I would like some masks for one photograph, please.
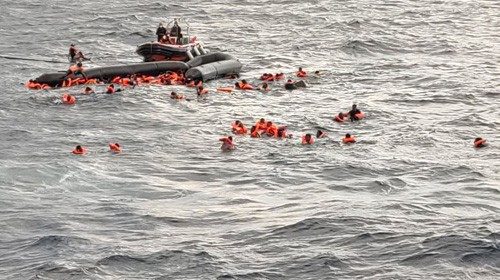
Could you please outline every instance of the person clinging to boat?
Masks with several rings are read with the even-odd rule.
[[[77,62],[79,63],[70,66],[66,73],[66,74],[65,78],[75,78],[76,75],[80,75],[84,77],[83,78],[87,79],[87,78],[83,70],[84,70],[83,66],[81,62]]]

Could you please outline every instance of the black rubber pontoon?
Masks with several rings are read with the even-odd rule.
[[[187,63],[190,68],[185,74],[186,77],[195,80],[199,80],[206,81],[218,78],[223,77],[229,74],[238,74],[242,68],[242,64],[232,56],[224,53],[219,52],[200,56],[194,58]]]
[[[100,67],[89,69],[83,71],[89,80],[95,78],[104,81],[111,79],[118,76],[124,77],[136,74],[156,76],[164,73],[168,71],[182,71],[190,79],[206,81],[224,76],[228,74],[238,74],[243,66],[240,62],[231,56],[223,53],[210,53],[212,54],[203,55],[196,57],[187,63],[178,61],[147,62],[128,65],[111,66],[105,67]],[[54,73],[46,73],[35,79],[36,82],[54,87],[60,85],[66,77],[66,72],[58,72]]]

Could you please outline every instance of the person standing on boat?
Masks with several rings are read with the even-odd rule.
[[[161,40],[163,37],[167,32],[166,28],[163,25],[163,23],[160,23],[158,28],[157,29],[156,33],[157,37],[157,41],[161,41]]]
[[[174,19],[174,23],[170,31],[170,32],[169,36],[172,37],[176,38],[176,43],[179,43],[181,38],[182,38],[181,28],[178,23],[178,20],[176,19]]]
[[[178,37],[181,33],[181,28],[178,24],[178,23],[177,19],[174,19],[174,23],[170,31],[170,34],[169,35],[174,37]]]

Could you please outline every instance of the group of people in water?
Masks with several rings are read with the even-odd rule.
[[[104,81],[109,83],[104,93],[111,94],[122,91],[122,88],[116,88],[115,83],[124,87],[146,84],[177,85],[184,85],[191,88],[196,88],[196,97],[203,97],[211,91],[204,87],[202,81],[196,81],[185,77],[183,71],[168,71],[168,72],[157,76],[137,75],[132,75],[128,77],[115,77],[108,81]],[[250,134],[250,137],[257,138],[264,136],[281,139],[293,137],[287,133],[287,126],[277,126],[270,121],[265,121],[265,119],[260,119],[249,131],[241,121],[235,121],[232,125],[232,130],[234,134],[241,135]],[[240,90],[257,90],[265,93],[271,90],[269,83],[286,79],[284,73],[265,73],[260,76],[261,83],[258,85],[253,85],[249,83],[244,79],[234,83],[234,86],[219,87],[215,91],[230,93],[235,89]],[[66,78],[61,86],[66,87],[77,85],[87,85],[82,94],[92,94],[96,92],[88,85],[100,84],[104,82],[96,79],[87,79],[81,60],[75,64],[71,65],[66,74]],[[350,120],[351,122],[360,120],[364,118],[365,114],[357,108],[357,104],[353,104],[351,110],[347,112],[341,112],[336,115],[333,120],[340,123]],[[284,85],[285,89],[291,90],[306,86],[304,79],[310,76],[304,69],[300,67],[295,74],[299,81],[288,79]],[[227,136],[220,139],[222,142],[221,150],[228,151],[235,149],[234,139],[230,136]],[[61,98],[63,104],[70,105],[76,104],[76,96],[64,92]],[[301,143],[304,145],[310,145],[314,143],[314,136],[308,133],[301,137]],[[170,94],[170,98],[176,100],[192,100],[173,90]],[[347,133],[342,140],[342,142],[348,144],[357,142],[353,135]],[[474,147],[481,148],[486,146],[486,140],[482,138],[476,138],[474,141]],[[42,85],[36,85],[36,82],[30,80],[27,85],[28,88],[37,89],[48,89]],[[75,154],[85,154],[85,149],[78,145],[73,152]],[[318,130],[315,136],[317,139],[327,137],[324,131]],[[115,152],[121,151],[119,144],[115,143],[111,149]],[[234,79],[240,77],[236,74],[230,74],[225,78]],[[314,71],[314,76],[319,76],[322,74],[318,71]],[[70,48],[70,54],[75,55],[75,51]],[[178,31],[180,34],[180,26]]]
[[[236,135],[244,136],[249,134],[251,138],[260,138],[265,137],[279,139],[293,138],[293,135],[289,133],[286,126],[279,126],[271,121],[261,118],[249,129],[239,120],[234,121],[231,125],[231,131]],[[302,135],[301,140],[301,145],[311,145],[315,143],[315,139],[327,138],[327,133],[321,130],[317,130],[315,136],[313,134],[309,133]],[[222,143],[221,148],[224,151],[234,150],[236,147],[232,136],[226,136],[219,139]],[[346,144],[351,144],[356,142],[355,137],[348,133],[342,138],[342,142]],[[355,104],[354,104],[349,112],[344,114],[347,115],[356,114],[359,110]],[[351,121],[359,120],[352,117]]]

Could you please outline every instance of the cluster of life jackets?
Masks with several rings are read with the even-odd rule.
[[[72,78],[74,79],[68,78],[62,81],[61,87],[68,87],[80,85],[92,85],[99,84],[103,83],[99,80],[97,79],[86,79],[81,77],[79,78]]]
[[[283,80],[285,78],[285,74],[281,73],[277,73],[273,75],[272,73],[265,73],[260,76],[260,80],[270,82],[279,80]]]
[[[25,86],[29,89],[37,90],[46,89],[50,89],[51,87],[49,85],[36,82],[32,80],[31,80],[27,82]]]

